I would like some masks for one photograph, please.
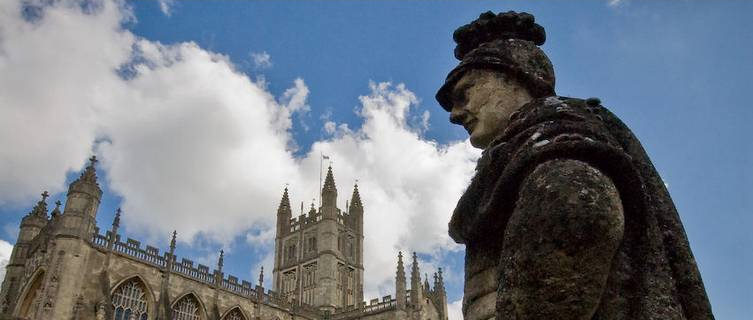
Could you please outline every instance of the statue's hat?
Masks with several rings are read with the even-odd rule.
[[[469,69],[485,69],[499,71],[504,73],[516,80],[526,87],[534,98],[553,95],[555,79],[552,64],[546,55],[538,46],[545,42],[546,37],[544,28],[534,22],[534,17],[526,12],[519,13],[511,11],[497,14],[488,11],[470,23],[460,27],[454,32],[453,37],[457,45],[454,52],[456,58],[462,62],[448,74],[444,84],[436,94],[436,99],[445,110],[450,111],[452,107],[451,100],[451,92],[455,84]]]

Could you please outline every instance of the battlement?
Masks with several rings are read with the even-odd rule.
[[[141,242],[131,238],[122,241],[121,236],[108,231],[104,234],[100,234],[97,228],[90,240],[91,245],[104,250],[110,250],[114,253],[164,270],[168,269],[168,260],[173,259],[169,271],[202,283],[212,287],[216,286],[232,293],[248,298],[257,299],[259,295],[251,282],[244,280],[239,281],[238,277],[231,275],[224,276],[221,271],[216,269],[211,271],[209,267],[201,264],[194,265],[194,261],[183,257],[178,263],[177,257],[167,252],[160,254],[160,249],[148,245],[141,249]],[[261,293],[262,300],[277,305],[285,304],[282,299],[278,299],[272,290],[267,293]]]

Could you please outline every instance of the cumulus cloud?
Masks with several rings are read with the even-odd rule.
[[[339,193],[338,204],[343,209],[357,178],[366,213],[366,297],[392,293],[397,250],[422,252],[428,258],[421,270],[431,270],[441,263],[442,252],[458,249],[445,232],[451,210],[472,174],[478,152],[466,141],[441,145],[422,137],[430,114],[412,112],[420,101],[404,84],[371,83],[359,100],[358,115],[364,120],[358,129],[331,122],[322,127],[328,138],[314,143],[309,153],[297,159],[293,154],[292,115],[309,111],[307,100],[310,91],[302,78],[293,80],[290,88],[277,97],[268,91],[263,80],[254,81],[236,69],[228,57],[208,51],[191,42],[166,45],[135,36],[120,26],[132,14],[119,3],[105,1],[97,11],[85,13],[75,1],[52,2],[37,21],[29,22],[21,16],[21,3],[14,1],[0,2],[0,109],[0,144],[14,148],[0,148],[0,205],[31,201],[43,188],[55,192],[64,190],[65,174],[80,169],[90,152],[99,153],[109,188],[122,197],[123,220],[129,231],[152,239],[165,237],[175,228],[185,243],[197,238],[226,245],[244,234],[248,243],[271,245],[276,210],[284,183],[289,183],[294,208],[301,201],[307,204],[318,195],[320,154],[331,156]],[[273,252],[266,250],[260,264],[270,272]]]
[[[167,16],[171,16],[172,12],[172,8],[174,4],[175,0],[159,0],[159,5],[161,12]]]
[[[8,263],[12,253],[13,245],[6,241],[0,239],[0,278],[4,279],[6,271],[6,267]]]
[[[369,253],[365,258],[365,266],[370,275],[365,279],[367,288],[392,288],[397,250],[414,251],[437,255],[442,250],[458,248],[447,235],[446,224],[457,199],[465,187],[473,171],[478,154],[467,141],[442,146],[422,138],[418,128],[411,127],[406,121],[411,109],[417,102],[416,96],[402,84],[371,83],[370,93],[359,98],[361,105],[359,115],[364,118],[362,127],[354,131],[344,131],[328,140],[316,142],[312,148],[313,160],[311,155],[302,161],[302,168],[311,167],[321,151],[335,161],[335,177],[342,202],[349,198],[353,183],[357,178],[365,209],[365,223],[368,233],[364,245],[364,251]],[[422,269],[428,268],[428,263],[421,263]]]
[[[457,300],[452,302],[448,302],[448,319],[451,320],[461,320],[463,319],[462,308],[462,299]]]
[[[266,52],[261,52],[259,53],[252,53],[250,54],[253,61],[255,67],[259,69],[263,69],[272,67],[271,56]]]

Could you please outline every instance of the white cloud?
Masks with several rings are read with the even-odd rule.
[[[461,320],[463,319],[462,308],[462,299],[459,299],[448,304],[448,319],[451,320]]]
[[[254,81],[236,70],[228,57],[206,50],[191,42],[166,45],[137,37],[122,28],[120,22],[131,16],[129,11],[116,3],[104,2],[100,10],[86,15],[74,1],[53,2],[33,25],[23,19],[18,1],[0,1],[0,120],[0,144],[14,148],[0,148],[0,204],[16,204],[36,198],[41,188],[56,192],[64,190],[65,173],[79,170],[92,149],[99,154],[111,190],[122,197],[123,221],[132,235],[153,243],[177,228],[180,241],[189,242],[199,238],[227,246],[235,237],[245,235],[248,243],[268,243],[283,185],[288,182],[294,209],[302,200],[307,203],[318,194],[320,152],[332,157],[341,208],[350,197],[354,180],[358,179],[366,214],[366,298],[392,293],[397,250],[418,251],[436,258],[426,262],[427,270],[441,263],[441,252],[459,248],[448,238],[445,227],[456,201],[471,176],[479,153],[466,141],[441,145],[423,138],[428,112],[416,117],[411,112],[420,100],[402,84],[370,83],[369,93],[361,97],[358,114],[364,121],[359,129],[336,123],[325,125],[328,139],[314,143],[309,153],[298,159],[292,155],[292,114],[308,112],[309,90],[303,79],[297,79],[278,99],[268,92],[263,81]],[[130,75],[126,81],[114,71],[129,62]],[[273,253],[270,249],[262,259],[269,278]],[[413,126],[408,119],[419,118]],[[255,227],[260,233],[247,233]]]
[[[276,231],[274,227],[270,227],[262,230],[249,231],[246,235],[246,241],[249,245],[254,246],[268,246],[273,243],[275,236],[275,231]]]
[[[8,263],[12,253],[13,245],[6,241],[0,239],[0,279],[4,279],[6,271],[6,267]]]
[[[159,0],[159,6],[162,13],[169,17],[172,13],[172,8],[175,2],[175,0]]]
[[[616,7],[621,5],[625,3],[627,1],[623,0],[608,0],[607,4],[611,7]]]
[[[260,53],[252,53],[250,54],[256,68],[261,69],[269,68],[272,66],[271,57],[267,52],[262,52]]]

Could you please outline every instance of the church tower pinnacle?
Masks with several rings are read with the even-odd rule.
[[[402,252],[399,252],[398,257],[398,261],[396,275],[396,292],[397,308],[400,310],[404,310],[406,306],[406,280],[403,262],[403,257]]]
[[[329,166],[321,193],[322,203],[322,209],[325,215],[329,216],[333,216],[336,214],[337,190],[334,179],[331,166]]]
[[[285,230],[289,228],[290,219],[292,218],[292,209],[290,203],[288,192],[288,188],[286,186],[284,191],[277,210],[277,227],[278,225],[277,234],[279,235],[284,234]]]
[[[423,300],[421,281],[421,277],[420,275],[417,254],[413,251],[413,259],[411,273],[411,282],[410,301],[414,308],[417,308]]]
[[[363,217],[364,209],[362,204],[357,182],[354,186],[353,192],[349,203],[348,212],[350,216],[350,220],[354,228],[359,235],[363,236]]]
[[[61,225],[65,226],[61,232],[67,234],[79,237],[86,240],[94,230],[96,223],[96,216],[102,194],[97,178],[95,166],[98,161],[95,155],[89,159],[89,163],[81,174],[79,178],[70,184],[62,217],[66,221]]]

